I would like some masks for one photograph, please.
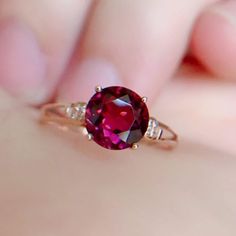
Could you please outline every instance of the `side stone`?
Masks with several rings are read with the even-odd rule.
[[[149,119],[147,131],[146,130],[145,137],[147,137],[149,139],[155,140],[160,138],[162,134],[163,130],[159,127],[159,123],[156,118],[150,117]]]
[[[66,106],[66,110],[65,112],[67,117],[71,119],[76,120],[82,121],[85,120],[86,105],[88,104],[85,103],[74,103],[72,104],[67,107]]]

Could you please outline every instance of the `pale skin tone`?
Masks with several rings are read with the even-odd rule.
[[[236,203],[235,179],[236,151],[236,111],[235,107],[236,93],[236,6],[235,1],[190,0],[173,1],[159,0],[137,1],[99,0],[95,4],[89,1],[64,0],[56,1],[8,0],[0,2],[0,81],[0,231],[0,235],[9,236],[53,235],[62,236],[101,236],[156,236],[235,235]],[[180,136],[179,146],[171,152],[166,152],[142,142],[139,149],[116,152],[104,150],[92,142],[88,142],[83,135],[75,133],[67,133],[52,127],[39,125],[39,110],[31,106],[48,102],[50,98],[63,101],[87,100],[93,93],[93,89],[98,83],[104,86],[118,84],[132,88],[142,95],[147,96],[151,114],[170,125]],[[191,54],[204,66],[204,70],[191,65],[181,64],[182,58],[187,54]]]

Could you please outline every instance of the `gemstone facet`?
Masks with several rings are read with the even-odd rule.
[[[143,138],[144,135],[148,128],[149,116],[147,106],[140,96],[127,88],[116,86],[105,88],[95,94],[90,100],[86,108],[85,119],[86,128],[88,133],[92,135],[95,142],[105,148],[115,150],[119,150],[129,148]]]

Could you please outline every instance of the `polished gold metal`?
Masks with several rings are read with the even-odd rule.
[[[101,92],[102,90],[102,86],[98,85],[95,87],[95,92]]]
[[[132,146],[133,151],[134,150],[137,150],[139,148],[139,144],[138,143],[134,143]]]
[[[71,126],[75,125],[76,126],[80,126],[84,125],[84,114],[81,114],[81,117],[78,117],[76,120],[73,113],[73,117],[68,115],[68,109],[74,106],[75,103],[70,104],[58,103],[54,103],[52,104],[48,104],[44,105],[41,109],[42,114],[41,115],[41,123],[53,123],[58,124],[64,126],[68,125]],[[76,104],[81,106],[82,107],[86,106],[86,103],[80,102],[82,103],[76,103]]]
[[[148,98],[146,97],[142,97],[142,101],[145,103],[147,103]]]
[[[76,103],[70,103],[66,104],[60,103],[56,103],[44,105],[41,110],[42,111],[41,118],[41,123],[52,123],[61,126],[65,127],[70,130],[74,130],[76,128],[81,127],[85,127],[85,121],[86,103],[82,102],[78,102]],[[153,141],[163,148],[170,149],[176,146],[178,139],[178,135],[169,127],[163,123],[158,121],[156,118],[150,116],[148,128],[145,134],[145,138],[148,140]],[[93,140],[92,134],[86,133],[88,140]],[[132,145],[132,149],[137,149],[140,145],[136,143]],[[100,91],[101,86],[96,87],[97,91]]]
[[[87,137],[90,142],[93,138],[92,134],[88,133],[87,136]]]

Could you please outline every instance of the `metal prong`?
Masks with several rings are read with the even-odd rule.
[[[132,146],[133,151],[134,150],[137,150],[139,148],[139,144],[138,143],[134,143]]]
[[[99,85],[95,87],[95,92],[101,92],[102,91],[102,87]]]
[[[147,102],[148,98],[146,97],[142,97],[142,100],[145,104]]]
[[[93,138],[92,134],[88,133],[87,136],[87,137],[90,142]]]

